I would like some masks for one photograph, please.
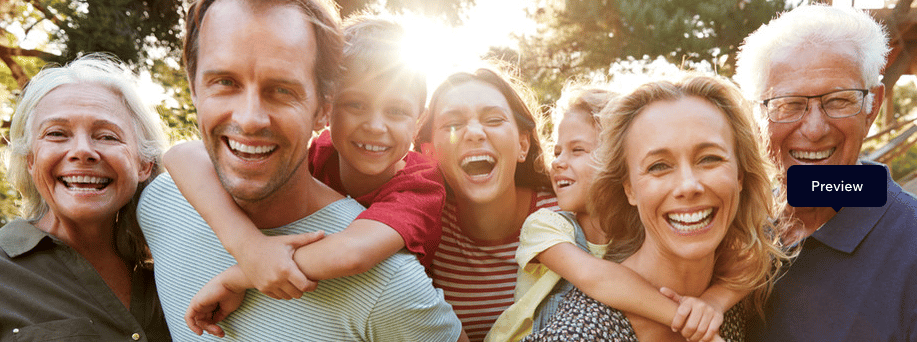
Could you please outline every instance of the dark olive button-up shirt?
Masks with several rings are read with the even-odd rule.
[[[67,245],[23,220],[16,220],[0,228],[0,341],[42,341],[55,340],[78,341],[171,341],[157,294],[152,271],[141,269],[133,271],[130,309],[125,307],[89,262]]]

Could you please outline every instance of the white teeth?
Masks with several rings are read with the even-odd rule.
[[[469,156],[462,159],[461,164],[463,166],[467,165],[468,163],[480,161],[486,161],[491,163],[495,163],[495,162],[494,158],[488,155],[477,155],[473,156]]]
[[[111,182],[111,178],[90,176],[81,175],[83,176],[62,176],[60,179],[70,191],[86,191],[88,192],[100,190],[105,187],[107,183]]]
[[[101,190],[97,188],[87,188],[73,187],[69,187],[67,188],[71,191],[80,191],[89,192]]]
[[[276,145],[263,145],[255,146],[243,144],[239,142],[235,141],[231,139],[227,139],[231,149],[240,152],[250,154],[261,154],[270,152],[276,149]]]
[[[676,230],[687,233],[695,231],[707,226],[712,218],[713,208],[710,208],[692,213],[671,213],[667,215],[668,221]]]
[[[107,182],[110,180],[107,178],[98,177],[90,176],[66,176],[61,178],[64,181],[68,183],[79,183],[98,184],[102,184]]]
[[[797,159],[818,160],[825,159],[829,157],[833,154],[836,149],[834,147],[827,150],[817,151],[808,151],[790,150],[790,155]]]
[[[361,143],[356,143],[357,147],[373,152],[379,152],[384,151],[388,149],[388,147],[382,146],[373,145]]]
[[[565,179],[563,180],[559,180],[555,183],[559,186],[557,187],[562,187],[570,185],[572,185],[574,182],[570,180]]]

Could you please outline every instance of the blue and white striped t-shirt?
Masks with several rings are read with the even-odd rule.
[[[197,336],[186,326],[183,317],[191,298],[208,281],[237,262],[226,251],[210,228],[182,196],[168,174],[162,174],[144,190],[138,209],[138,219],[154,258],[156,283],[172,338],[177,341],[202,340],[281,341],[456,341],[461,331],[461,325],[449,304],[445,302],[442,291],[435,288],[414,255],[401,251],[363,274],[322,281],[316,290],[294,300],[275,300],[253,289],[248,290],[242,306],[219,324],[227,334],[224,340],[209,335]],[[364,209],[354,199],[346,198],[335,202],[302,219],[280,228],[261,230],[267,235],[297,234],[321,230],[331,234],[342,230]]]

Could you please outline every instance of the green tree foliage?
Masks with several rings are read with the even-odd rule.
[[[640,60],[647,56],[650,61],[661,55],[668,61],[679,65],[707,61],[720,73],[729,76],[733,73],[735,53],[744,37],[787,7],[786,0],[740,0],[720,1],[698,0],[655,0],[633,1],[598,0],[540,0],[530,14],[538,23],[538,31],[533,35],[522,37],[518,58],[524,77],[530,80],[546,102],[555,101],[565,80],[572,76],[596,73],[606,74],[612,64],[628,57]],[[516,57],[503,52],[496,54],[503,57]]]
[[[917,107],[917,85],[913,82],[904,82],[906,83],[896,85],[893,90],[894,94],[893,100],[892,102],[894,110],[895,122],[897,122],[901,119],[911,114]]]
[[[59,29],[52,33],[55,41],[63,42],[65,47],[56,62],[68,62],[82,52],[106,51],[114,54],[129,64],[137,64],[141,62],[148,62],[152,54],[158,51],[179,51],[181,43],[177,35],[180,31],[179,22],[183,12],[180,0],[83,0],[79,1],[49,1],[47,8],[47,15],[65,19],[60,21]]]
[[[892,103],[894,107],[893,112],[897,122],[904,122],[916,119],[913,113],[917,106],[917,85],[912,81],[897,84],[894,89],[894,95]],[[888,162],[893,179],[899,180],[917,171],[917,145],[911,147],[905,152]],[[890,137],[894,136],[910,126],[905,125],[903,128],[892,133]]]

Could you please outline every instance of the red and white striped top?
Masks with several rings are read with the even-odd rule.
[[[446,299],[452,306],[472,342],[482,341],[500,314],[513,303],[518,266],[514,258],[519,242],[518,233],[505,241],[489,241],[485,244],[465,236],[458,224],[454,199],[450,197],[447,201],[442,216],[443,227],[442,240],[433,260],[433,280],[434,286],[443,290]],[[550,192],[538,192],[534,194],[529,214],[544,208],[559,210],[555,196]]]

